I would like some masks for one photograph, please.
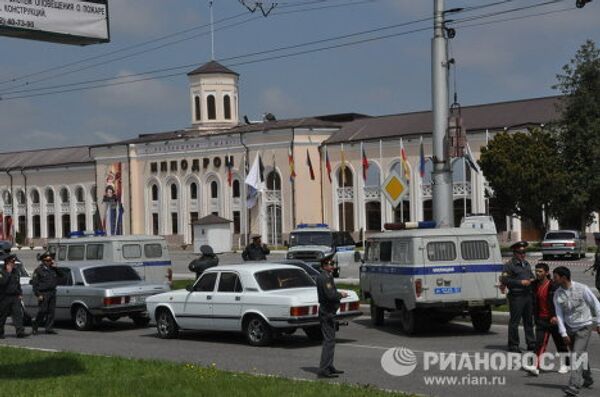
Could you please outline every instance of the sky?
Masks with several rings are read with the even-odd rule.
[[[0,152],[114,142],[143,134],[188,128],[191,124],[187,73],[211,59],[211,42],[207,26],[210,20],[208,0],[109,0],[111,42],[85,47],[0,37]],[[241,56],[431,18],[434,0],[281,0],[267,17],[249,11],[237,0],[213,0],[215,26],[215,58],[240,74],[240,114],[257,121],[268,111],[279,119],[351,112],[373,115],[393,114],[431,109],[431,20],[293,49],[250,57]],[[461,7],[466,11],[446,15],[455,21],[456,37],[449,42],[449,53],[456,63],[450,74],[450,93],[456,91],[461,105],[469,105],[555,95],[556,76],[588,38],[600,45],[600,0],[593,1],[581,9],[575,9],[575,0],[556,0],[551,5],[549,0],[445,0],[445,9]],[[177,74],[171,77],[40,96],[40,89],[55,86],[60,90],[81,87],[67,84],[100,79],[105,79],[187,65],[161,74]],[[294,56],[249,63],[264,58],[399,33],[417,29],[422,31]],[[489,15],[527,6],[533,7],[493,16]],[[500,2],[495,6],[471,8]]]

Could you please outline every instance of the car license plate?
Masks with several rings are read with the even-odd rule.
[[[556,244],[553,244],[554,247],[564,247],[564,244],[560,243]]]

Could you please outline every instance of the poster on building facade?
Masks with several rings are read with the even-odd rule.
[[[117,162],[110,165],[107,171],[106,178],[106,182],[103,199],[104,211],[103,228],[107,236],[114,235],[123,235],[123,230],[122,226],[123,222],[122,187],[121,182],[121,163]]]

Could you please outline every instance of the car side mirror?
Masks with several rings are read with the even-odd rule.
[[[361,253],[359,251],[355,251],[354,256],[354,261],[357,262],[361,262],[363,261]]]

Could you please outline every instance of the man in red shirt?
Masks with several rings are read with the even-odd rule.
[[[550,279],[550,273],[548,264],[540,262],[535,265],[535,271],[536,279],[533,283],[534,311],[536,342],[536,353],[537,359],[535,365],[524,367],[527,371],[534,375],[539,375],[540,356],[546,351],[546,349],[551,335],[558,353],[568,353],[568,350],[558,330],[558,323],[553,302],[554,293],[559,286]],[[565,365],[561,365],[558,373],[566,373],[568,370]]]

